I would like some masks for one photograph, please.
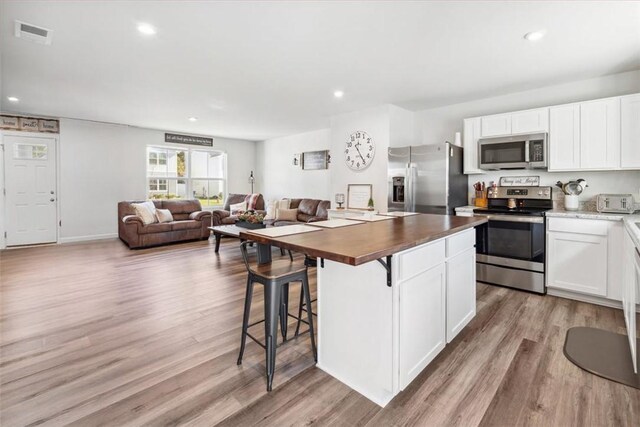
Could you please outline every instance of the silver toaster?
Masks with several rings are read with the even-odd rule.
[[[597,206],[596,208],[598,212],[615,213],[624,213],[629,214],[633,213],[635,209],[634,200],[632,194],[599,194],[597,197]]]

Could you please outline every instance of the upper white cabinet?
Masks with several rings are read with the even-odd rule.
[[[550,120],[549,143],[548,151],[549,155],[549,161],[548,166],[549,170],[573,170],[580,167],[580,109],[579,104],[570,104],[550,108]]]
[[[485,173],[478,168],[478,149],[477,142],[480,137],[481,125],[481,119],[479,118],[464,119],[463,142],[464,174],[472,174]]]
[[[541,108],[539,109],[529,110],[481,117],[481,137],[505,136],[528,133],[547,132],[549,128],[549,108]]]
[[[640,94],[621,97],[621,168],[640,169]]]
[[[511,114],[497,114],[499,115],[486,116],[481,118],[481,137],[487,137],[509,135],[511,134]]]
[[[620,167],[620,97],[580,103],[580,169],[611,169]]]
[[[534,133],[541,132],[548,132],[549,128],[549,108],[541,108],[537,109],[511,113],[511,133],[514,134]]]

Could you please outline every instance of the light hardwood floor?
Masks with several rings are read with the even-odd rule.
[[[477,317],[404,392],[400,393],[384,410],[313,366],[308,334],[279,347],[273,392],[265,392],[264,352],[256,343],[248,342],[243,366],[236,366],[246,277],[236,240],[223,240],[220,253],[215,255],[212,242],[194,242],[132,252],[117,240],[4,251],[0,253],[1,307],[0,418],[1,426],[50,425],[228,425],[433,425],[640,426],[640,391],[588,374],[570,363],[562,353],[565,332],[570,326],[589,325],[623,333],[624,325],[621,311],[547,296],[541,296],[479,284]],[[262,291],[256,286],[252,318],[262,318]],[[299,287],[293,285],[291,312],[295,311]],[[253,329],[262,338],[261,326]],[[315,292],[314,270],[310,271]]]

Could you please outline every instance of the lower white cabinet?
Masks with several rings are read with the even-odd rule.
[[[557,232],[548,232],[548,256],[550,260],[548,267],[548,278],[547,286],[577,292],[605,297],[607,293],[607,236],[599,235]]]
[[[445,324],[446,320],[445,307],[446,290],[445,269],[443,263],[434,267],[411,278],[401,284],[400,293],[400,349],[399,353],[400,389],[404,389],[437,355],[446,346]]]
[[[625,233],[623,247],[624,264],[623,269],[623,281],[622,302],[625,321],[632,358],[634,362],[634,371],[637,372],[636,310],[640,289],[640,257],[632,240],[628,233]]]
[[[446,295],[447,305],[446,338],[448,344],[469,323],[476,313],[476,252],[474,246],[464,252],[457,255],[447,260],[446,265],[447,289]]]

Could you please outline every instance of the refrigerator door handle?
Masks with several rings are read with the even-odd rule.
[[[417,170],[415,165],[409,164],[407,168],[406,176],[407,184],[406,193],[405,212],[415,212],[415,198],[416,192]]]

